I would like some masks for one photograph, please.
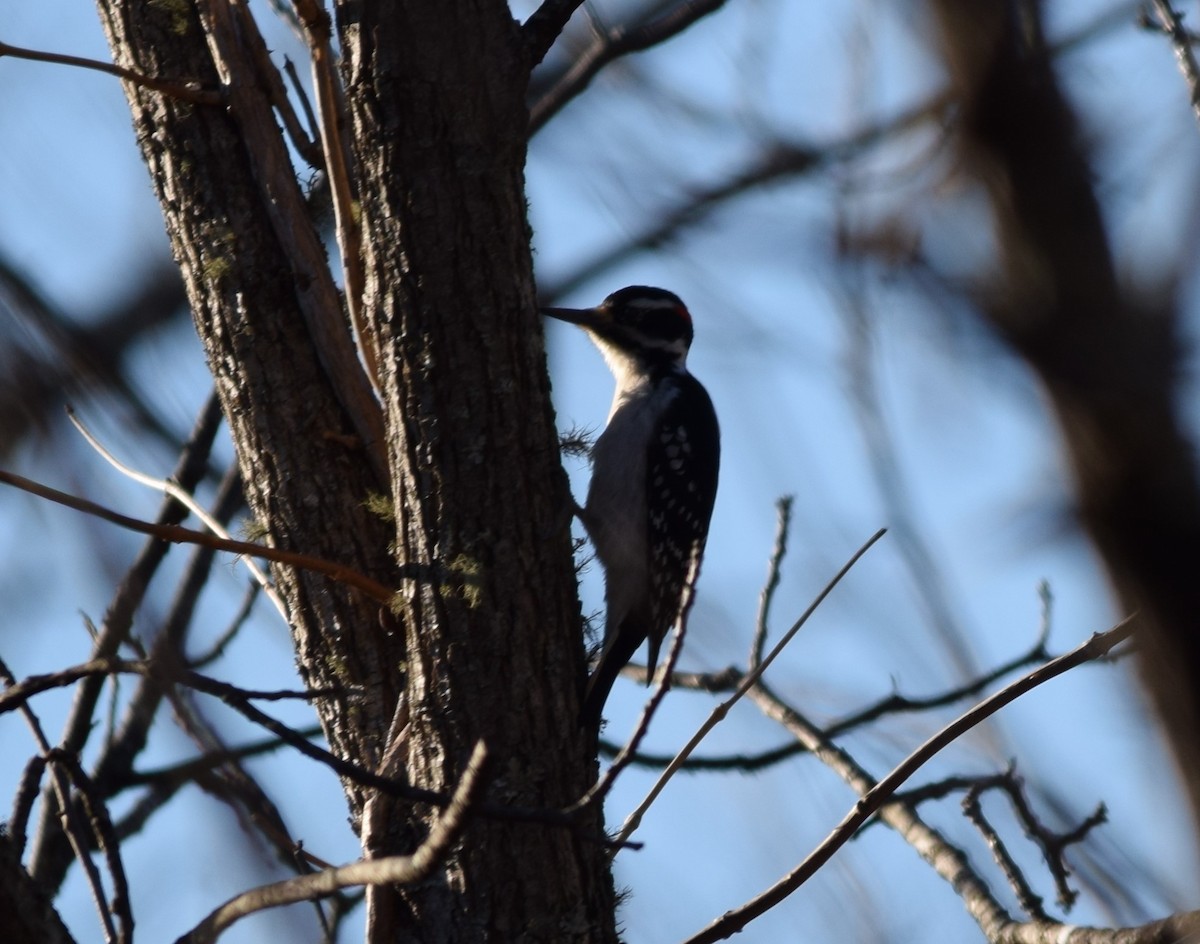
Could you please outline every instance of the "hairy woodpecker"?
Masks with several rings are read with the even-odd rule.
[[[686,370],[686,357],[693,339],[692,318],[681,300],[668,290],[633,285],[615,292],[592,309],[542,308],[543,314],[583,327],[601,351],[617,382],[608,421],[592,452],[593,468],[586,505],[579,513],[605,571],[607,613],[604,646],[588,682],[579,721],[586,727],[598,728],[605,700],[621,669],[648,639],[648,679],[652,676],[663,639],[680,615],[689,573],[703,553],[718,482],[720,429],[706,389]]]

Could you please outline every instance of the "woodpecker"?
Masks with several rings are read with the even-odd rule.
[[[648,639],[648,682],[654,671],[663,639],[680,615],[689,573],[703,553],[718,484],[720,428],[708,393],[686,368],[686,359],[693,337],[693,323],[687,308],[675,294],[658,288],[632,286],[618,290],[592,309],[542,308],[542,314],[583,327],[600,350],[617,381],[607,424],[592,451],[592,473],[585,507],[578,511],[605,572],[606,620],[604,644],[596,667],[588,681],[579,721],[585,727],[597,730],[608,694],[622,668]]]

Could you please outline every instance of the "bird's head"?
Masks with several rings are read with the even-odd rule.
[[[644,286],[630,286],[612,293],[597,307],[585,309],[557,308],[541,308],[543,315],[584,327],[617,370],[613,357],[633,360],[640,368],[666,367],[683,368],[693,337],[692,317],[678,296],[666,290]]]

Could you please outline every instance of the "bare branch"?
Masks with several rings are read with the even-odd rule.
[[[167,767],[151,770],[143,770],[131,773],[123,786],[148,786],[158,788],[162,785],[177,786],[194,780],[199,772],[217,767],[231,760],[241,760],[273,752],[288,745],[279,737],[271,737],[240,746],[220,749],[207,752],[201,756]],[[322,733],[319,725],[298,731],[301,735],[309,738],[320,737]]]
[[[544,0],[538,9],[527,19],[522,28],[526,45],[529,52],[531,69],[541,62],[577,8],[582,4],[583,0]]]
[[[1041,899],[1033,895],[1019,872],[1014,876],[1008,872],[1017,870],[997,836],[993,838],[978,802],[978,797],[988,790],[1000,790],[1006,795],[1027,836],[1039,847],[1056,887],[1058,905],[1069,911],[1079,895],[1068,884],[1069,869],[1062,855],[1068,846],[1081,842],[1093,829],[1107,821],[1107,811],[1103,802],[1074,829],[1060,834],[1043,825],[1031,807],[1022,781],[1012,768],[1003,774],[979,780],[969,786],[962,805],[968,817],[985,835],[1009,881],[1026,911],[1035,918],[1045,918],[1040,909]],[[1025,899],[1038,901],[1036,908],[1027,906]]]
[[[758,188],[794,177],[800,177],[839,161],[843,161],[904,131],[932,122],[949,125],[953,96],[947,88],[889,118],[868,124],[844,137],[823,144],[780,141],[768,143],[740,169],[723,179],[689,192],[676,205],[653,213],[654,225],[578,266],[564,278],[553,282],[544,279],[540,287],[545,300],[555,299],[643,252],[663,247],[706,220],[726,203]],[[1129,13],[1127,6],[1122,4],[1104,12],[1056,45],[1053,52],[1058,53],[1077,48],[1090,39],[1128,23]]]
[[[85,787],[87,778],[72,755],[52,748],[37,717],[27,704],[22,703],[20,709],[31,731],[49,771],[50,787],[59,809],[63,811],[61,826],[75,857],[84,873],[108,941],[126,944],[131,941],[133,924],[127,885],[117,843],[113,837],[111,823],[101,801],[89,804],[89,822],[100,845],[105,848],[114,885],[114,902],[110,910],[100,873],[89,854],[91,844],[87,830],[71,800],[71,780],[91,794]],[[0,659],[0,682],[10,686],[16,680],[7,665]],[[113,922],[112,910],[117,912],[120,929],[119,933]]]
[[[125,360],[131,350],[143,337],[169,323],[186,308],[186,299],[177,268],[169,260],[155,259],[142,272],[134,273],[126,280],[133,287],[124,297],[97,310],[69,314],[53,302],[9,260],[0,257],[0,302],[13,316],[13,323],[23,325],[37,344],[23,343],[6,331],[0,367],[0,456],[9,456],[33,429],[49,427],[49,417],[58,413],[64,399],[110,391],[127,405],[141,425],[172,450],[179,447],[179,436],[156,411],[153,404],[126,377]]]
[[[980,831],[1000,868],[1017,898],[1019,906],[1032,918],[1037,921],[1045,921],[1049,920],[1044,910],[1041,897],[1033,892],[1023,874],[1013,859],[1002,839],[984,816],[979,802],[980,788],[972,787],[962,801],[964,815]]]
[[[1200,122],[1200,66],[1197,62],[1193,49],[1196,37],[1183,26],[1183,16],[1174,10],[1169,0],[1150,0],[1149,6],[1153,8],[1158,21],[1158,28],[1169,37],[1178,65],[1188,86],[1190,103],[1195,116]],[[1143,13],[1145,25],[1151,26],[1148,12]]]
[[[230,926],[243,917],[264,909],[323,897],[350,886],[419,882],[431,875],[440,866],[461,834],[469,810],[482,784],[482,772],[488,755],[484,742],[478,741],[450,802],[419,849],[412,856],[393,856],[356,863],[260,887],[231,899],[213,912],[192,931],[178,939],[177,944],[211,944]]]
[[[151,579],[162,562],[169,545],[157,540],[147,542],[122,581],[107,609],[101,630],[93,646],[94,658],[111,659],[128,638],[134,615],[143,600]],[[70,850],[63,842],[63,834],[58,824],[61,811],[52,792],[43,790],[36,842],[31,858],[31,874],[48,888],[58,888],[70,860]],[[210,395],[200,412],[190,438],[181,453],[172,478],[186,489],[194,488],[204,473],[220,423],[221,414],[215,395]],[[80,755],[93,729],[96,706],[107,675],[95,674],[84,679],[76,692],[59,746],[65,753]],[[184,508],[173,499],[165,499],[156,521],[162,525],[178,522],[184,517]]]
[[[257,33],[257,24],[247,10],[239,13],[236,23],[230,3],[202,3],[198,7],[218,68],[228,76],[229,111],[238,124],[265,198],[262,205],[297,281],[307,287],[297,297],[325,375],[349,417],[371,463],[371,469],[380,483],[387,483],[389,475],[383,444],[385,440],[382,412],[371,378],[364,371],[349,328],[345,323],[342,299],[334,282],[324,246],[309,221],[308,210],[297,184],[295,169],[275,122],[273,108],[257,88],[253,53],[245,47],[244,34]],[[332,150],[325,153],[326,164],[338,157]]]
[[[174,81],[148,76],[112,63],[64,54],[46,52],[14,46],[0,41],[0,57],[9,56],[13,58],[64,65],[102,72],[181,100],[196,104],[219,105],[223,100],[223,94],[217,90],[205,89],[196,80]]]
[[[165,672],[140,675],[140,682],[126,705],[120,726],[110,722],[109,729],[115,733],[106,738],[92,775],[97,789],[106,797],[119,793],[130,780],[134,764],[148,743],[151,728],[159,716],[159,707],[164,697],[172,703],[177,721],[200,743],[201,750],[213,746],[196,737],[191,721],[196,714],[177,687],[167,682]],[[144,662],[164,667],[186,665],[185,646],[188,631],[193,622],[200,596],[206,584],[217,552],[207,548],[197,548],[190,556],[148,656],[135,638],[129,642]],[[217,523],[225,522],[242,503],[240,476],[232,466],[226,473],[214,498],[212,516]],[[123,830],[143,827],[148,816],[168,800],[175,790],[160,789],[152,792],[121,824]],[[112,699],[115,711],[119,688],[117,676],[113,676]]]
[[[725,0],[681,0],[664,12],[650,15],[636,23],[617,26],[598,36],[560,80],[531,107],[530,136],[534,134],[569,102],[582,93],[603,67],[620,57],[652,48],[679,34],[699,20],[724,6]],[[548,14],[537,34],[548,33],[555,14]],[[542,8],[551,7],[559,15],[569,3],[547,2]]]
[[[254,58],[257,72],[292,144],[300,155],[312,168],[325,169],[324,157],[320,148],[300,122],[289,98],[279,70],[270,59],[270,52],[257,28],[241,30],[241,38],[247,43]],[[289,68],[289,75],[306,116],[311,117],[309,103],[290,63],[285,56],[285,68]],[[247,6],[241,4],[236,8],[244,20],[252,16]],[[316,123],[310,121],[309,128],[316,128]]]
[[[108,909],[115,913],[120,929],[119,941],[132,941],[133,921],[129,888],[121,856],[121,846],[104,799],[75,756],[56,749],[47,754],[49,764],[60,766],[67,771],[73,785],[81,800],[81,805],[98,847],[104,856],[113,885],[112,894],[108,901]]]
[[[752,671],[761,662],[769,629],[769,618],[771,606],[781,578],[781,566],[787,550],[794,496],[783,496],[776,502],[777,524],[774,546],[768,567],[768,576],[760,596],[759,609],[747,667]]]
[[[919,126],[944,114],[949,104],[949,95],[943,94],[931,98],[893,117],[866,126],[842,138],[823,144],[780,141],[769,143],[743,166],[723,179],[687,193],[675,206],[653,213],[654,224],[611,249],[597,254],[557,281],[544,280],[540,285],[544,301],[558,298],[596,276],[645,251],[663,247],[686,231],[696,227],[728,202],[744,194],[780,181],[802,176],[855,154],[903,130]]]
[[[1053,657],[1047,651],[1045,630],[1048,624],[1044,621],[1038,639],[1028,651],[960,686],[929,696],[910,696],[894,693],[849,715],[824,725],[824,732],[829,737],[837,737],[888,715],[931,710],[948,706],[981,693],[990,685],[1007,675],[1033,664],[1050,661]],[[779,747],[756,754],[690,758],[681,769],[695,772],[736,770],[746,772],[757,771],[808,752],[806,744],[793,741]],[[673,681],[675,687],[711,692],[734,690],[740,683],[745,675],[733,666],[719,672],[700,675],[677,673]],[[632,759],[635,764],[651,767],[664,767],[673,760],[672,756],[639,754]],[[602,743],[601,747],[615,754],[616,747]]]
[[[303,844],[294,837],[278,804],[273,801],[266,790],[238,759],[230,758],[217,767],[197,770],[196,784],[228,806],[249,835],[256,836],[272,849],[284,866],[302,875],[312,867],[325,868],[330,864],[303,850]],[[209,752],[226,750],[226,744],[216,725],[210,722],[187,690],[172,686],[167,691],[178,724],[199,748]]]
[[[72,407],[68,404],[67,413],[69,420],[96,452],[118,471],[140,484],[173,498],[186,508],[214,534],[226,540],[231,539],[230,534],[217,519],[199,504],[189,492],[170,480],[156,478],[143,473],[120,461],[98,439],[78,416]],[[281,618],[287,623],[287,614],[284,602],[271,583],[265,571],[250,557],[245,557],[244,562],[254,579],[272,602]]]
[[[217,698],[252,722],[275,734],[279,739],[304,755],[324,765],[343,778],[399,798],[443,809],[452,801],[446,794],[409,785],[397,779],[379,775],[314,744],[302,733],[286,725],[252,705],[251,700],[307,699],[333,693],[325,690],[312,690],[304,692],[247,690],[189,670],[152,665],[144,661],[126,661],[113,658],[95,660],[59,672],[29,677],[0,692],[0,713],[13,710],[40,692],[70,684],[80,679],[94,677],[104,678],[114,673],[157,676]],[[480,802],[475,810],[480,815],[505,821],[531,823],[568,829],[585,839],[608,845],[612,843],[580,826],[579,818],[574,812],[516,806],[492,802]]]
[[[737,932],[798,889],[877,812],[911,841],[919,838],[918,851],[935,842],[944,848],[935,857],[932,851],[925,855],[939,872],[957,890],[986,934],[991,926],[1003,926],[1011,921],[958,852],[920,821],[910,806],[887,803],[899,787],[929,760],[957,738],[1023,694],[1081,664],[1106,656],[1113,648],[1133,635],[1132,623],[1127,620],[1108,632],[1093,635],[1087,642],[1030,673],[970,709],[927,740],[877,783],[846,753],[832,744],[826,735],[758,684],[750,695],[768,716],[776,718],[809,743],[810,749],[860,794],[860,801],[804,861],[765,892],[739,908],[731,910],[689,940],[687,944],[719,941]]]
[[[169,543],[193,544],[237,554],[249,554],[277,562],[319,573],[360,590],[379,603],[389,605],[394,595],[393,591],[368,577],[339,564],[309,555],[242,541],[223,538],[175,525],[153,523],[126,516],[90,501],[70,495],[4,470],[0,470],[0,481],[52,501]]]
[[[637,827],[644,812],[654,801],[665,786],[707,734],[726,717],[731,707],[756,685],[763,674],[842,579],[867,552],[886,533],[886,529],[880,529],[858,550],[826,585],[806,610],[764,659],[751,671],[747,673],[731,696],[719,705],[663,772],[641,803],[627,818],[618,836],[618,841],[624,841]]]
[[[380,777],[313,744],[301,734],[254,707],[249,700],[255,698],[307,698],[312,693],[248,691],[190,671],[177,669],[167,672],[165,668],[144,662],[132,662],[115,659],[98,659],[57,673],[29,677],[0,693],[0,712],[15,709],[39,692],[69,684],[81,678],[96,677],[104,678],[115,672],[143,675],[164,675],[166,679],[219,698],[251,721],[267,729],[301,753],[328,766],[341,776],[404,798],[444,807],[450,800],[443,794],[408,786],[388,778]]]
[[[362,258],[361,231],[354,209],[356,191],[349,135],[349,123],[332,45],[331,21],[323,4],[317,0],[294,0],[293,4],[308,44],[311,58],[324,163],[330,180],[337,238],[343,265],[344,295],[369,379],[378,397],[382,395],[379,355],[373,335],[367,332],[363,311],[364,274]]]
[[[150,662],[100,658],[56,672],[29,676],[21,681],[10,684],[0,694],[0,713],[15,710],[38,694],[70,685],[84,678],[122,673],[148,677],[157,677],[165,681],[183,684],[200,691],[220,697],[273,701],[290,700],[308,700],[342,692],[328,690],[253,690],[241,688],[188,670],[174,671],[163,665]]]
[[[34,755],[27,763],[14,794],[12,811],[5,824],[7,833],[18,856],[24,852],[27,836],[28,821],[39,792],[42,778],[45,771],[46,761],[42,755]]]

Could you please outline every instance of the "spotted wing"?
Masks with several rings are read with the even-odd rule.
[[[649,635],[649,668],[656,667],[661,642],[680,615],[689,572],[703,554],[718,483],[719,467],[719,426],[710,398],[700,383],[686,373],[679,377],[678,390],[663,413],[649,445],[646,471],[651,589],[652,626]]]

